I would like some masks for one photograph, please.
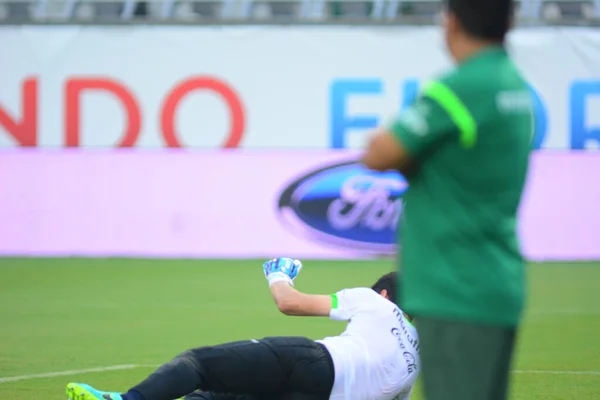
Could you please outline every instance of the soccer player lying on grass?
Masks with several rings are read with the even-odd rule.
[[[348,320],[347,328],[341,335],[316,341],[301,337],[269,337],[259,340],[250,340],[188,350],[162,366],[140,383],[125,393],[103,392],[85,384],[71,383],[66,386],[69,400],[171,400],[186,396],[185,400],[328,400],[376,400],[409,399],[420,369],[418,336],[408,317],[394,303],[396,297],[397,277],[395,273],[384,275],[370,288],[357,288],[343,290],[333,295],[308,295],[295,290],[292,282],[303,267],[300,261],[287,258],[278,258],[265,262],[263,267],[272,295],[279,310],[285,314],[299,316],[328,316],[336,320]]]

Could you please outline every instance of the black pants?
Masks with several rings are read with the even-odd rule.
[[[516,336],[516,328],[495,327],[442,319],[421,317],[416,318],[420,341],[420,354],[422,362],[422,376],[426,400],[506,400],[508,395],[510,369]]]
[[[131,389],[142,394],[146,400],[172,400],[187,395],[187,399],[206,400],[328,400],[334,381],[334,368],[330,354],[324,346],[309,339],[300,337],[272,337],[258,340],[236,342],[210,347],[204,347],[188,350],[158,369],[145,380]]]

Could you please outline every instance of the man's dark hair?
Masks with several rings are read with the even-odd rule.
[[[456,17],[465,31],[474,38],[496,42],[504,42],[505,37],[510,29],[512,23],[514,8],[514,0],[447,0],[448,11]]]
[[[371,288],[378,293],[385,289],[387,293],[389,300],[396,304],[396,297],[397,293],[398,279],[396,272],[392,272],[382,276]]]

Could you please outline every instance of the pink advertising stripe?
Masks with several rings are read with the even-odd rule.
[[[0,153],[0,255],[192,257],[243,258],[289,254],[295,257],[316,258],[358,258],[364,255],[306,239],[280,223],[275,212],[277,197],[290,181],[327,164],[348,160],[359,153],[349,151],[259,151],[245,150],[219,151],[59,150],[13,150]],[[600,168],[600,154],[580,152],[546,152],[534,154],[527,193],[521,212],[521,234],[526,255],[534,260],[600,259],[600,248],[597,231],[600,224],[600,187],[597,172]]]

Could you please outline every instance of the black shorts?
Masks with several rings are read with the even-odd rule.
[[[335,375],[333,361],[325,346],[312,340],[301,337],[270,337],[259,340],[243,341],[190,350],[191,354],[202,368],[206,383],[202,390],[189,395],[185,399],[222,400],[272,400],[276,399],[297,400],[328,400],[333,386]]]

